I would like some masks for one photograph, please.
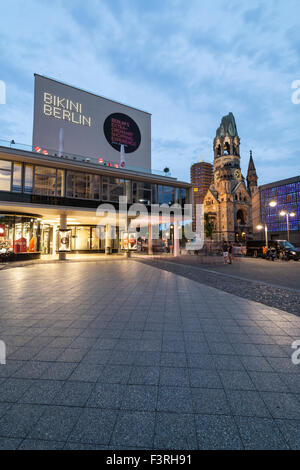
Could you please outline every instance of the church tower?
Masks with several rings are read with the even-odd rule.
[[[232,189],[235,185],[237,181],[241,181],[243,179],[240,167],[240,139],[238,135],[235,119],[232,113],[227,114],[229,115],[223,117],[220,126],[217,130],[213,145],[214,151],[214,160],[215,180],[216,190],[225,194],[231,195]]]
[[[220,242],[224,240],[230,241],[245,242],[247,235],[252,232],[251,193],[247,190],[245,179],[242,174],[240,164],[240,141],[234,116],[231,112],[222,118],[219,128],[217,129],[213,144],[214,158],[214,180],[207,193],[204,200],[204,212],[209,214],[209,217],[214,226],[214,239]],[[253,170],[251,170],[251,187],[254,191],[255,180]]]
[[[258,179],[252,155],[252,151],[250,149],[250,156],[248,168],[247,177],[247,184],[248,190],[252,197],[255,192],[256,192],[258,188],[257,183]]]

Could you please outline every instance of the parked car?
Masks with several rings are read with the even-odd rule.
[[[300,248],[295,248],[291,243],[286,240],[277,240],[275,241],[271,241],[270,244],[275,247],[280,258],[281,257],[287,260],[294,259],[292,260],[298,261],[300,258]]]
[[[289,259],[293,259],[296,261],[300,259],[300,248],[295,248],[291,243],[286,240],[272,240],[268,242],[269,248],[274,248],[276,251],[277,257],[289,260]],[[265,245],[265,241],[257,240],[248,240],[247,243],[247,256],[260,257],[266,257],[266,250],[264,249]]]

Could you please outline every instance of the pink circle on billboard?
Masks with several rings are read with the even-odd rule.
[[[124,145],[125,153],[131,153],[137,150],[140,145],[141,141],[141,134],[139,128],[135,122],[132,118],[124,114],[120,113],[114,113],[107,117],[104,123],[104,132],[106,139],[111,146],[118,151],[120,151],[122,145]]]

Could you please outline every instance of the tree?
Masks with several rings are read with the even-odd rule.
[[[208,238],[212,239],[213,233],[213,224],[210,219],[208,213],[205,213],[204,216],[204,224],[205,236]]]

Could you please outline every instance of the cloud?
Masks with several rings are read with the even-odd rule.
[[[189,180],[189,165],[201,157],[207,161],[212,161],[212,142],[222,116],[232,111],[235,115],[242,145],[242,165],[245,173],[248,162],[248,151],[252,147],[262,183],[272,174],[274,179],[292,176],[299,172],[299,148],[300,106],[291,104],[291,81],[300,79],[299,62],[300,35],[298,25],[300,7],[297,1],[275,2],[252,1],[251,7],[236,0],[214,0],[210,2],[167,0],[163,2],[157,0],[101,1],[93,0],[79,1],[11,0],[2,10],[3,19],[0,32],[1,79],[8,83],[8,104],[0,108],[1,137],[31,142],[33,96],[33,73],[37,72],[148,111],[152,113],[153,168],[160,169],[166,165],[170,167],[173,175]],[[280,175],[276,172],[280,165]]]

